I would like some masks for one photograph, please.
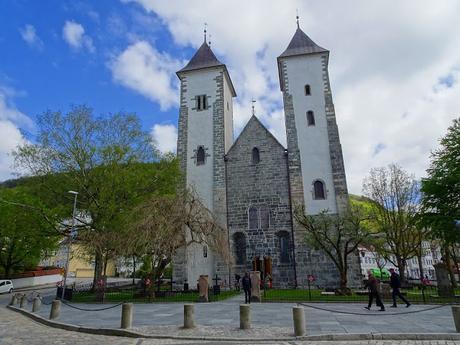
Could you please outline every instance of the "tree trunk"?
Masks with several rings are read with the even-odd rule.
[[[397,257],[397,264],[399,272],[399,274],[401,282],[405,282],[406,280],[406,274],[405,270],[406,266],[406,261],[403,259],[399,257]]]
[[[422,256],[421,249],[417,256],[419,268],[420,276],[419,274],[420,281],[423,281],[424,277],[424,273],[422,260]]]
[[[93,282],[92,291],[94,291],[97,285],[98,279],[99,281],[102,277],[102,268],[103,270],[102,263],[102,254],[99,252],[97,252],[95,256],[95,264]]]
[[[132,256],[133,260],[133,270],[132,285],[135,285],[135,280],[136,264],[136,259],[134,255]]]
[[[460,277],[460,272],[459,268],[458,259],[456,252],[455,246],[453,244],[452,249],[452,256],[454,263],[454,264],[456,268],[457,273]],[[455,278],[455,275],[454,276]]]
[[[452,269],[452,263],[450,251],[447,245],[445,248],[445,261],[450,278],[451,282],[453,288],[457,288],[457,284],[455,278],[454,273]]]
[[[340,271],[340,289],[344,291],[345,290],[347,289],[347,270],[346,268],[342,268]]]

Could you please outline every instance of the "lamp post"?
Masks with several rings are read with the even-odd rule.
[[[66,287],[67,278],[69,265],[70,257],[71,246],[72,238],[74,233],[75,223],[76,211],[76,207],[78,192],[72,191],[67,192],[74,195],[74,201],[72,217],[72,223],[70,235],[68,239],[67,250],[66,262],[65,269],[64,280],[63,284],[62,289],[61,299],[64,300],[64,295]]]

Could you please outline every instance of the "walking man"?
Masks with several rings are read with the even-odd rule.
[[[385,308],[381,300],[378,288],[379,281],[375,278],[371,272],[369,270],[368,275],[368,280],[366,284],[367,287],[369,291],[369,297],[368,306],[364,308],[370,311],[371,305],[372,307],[373,300],[375,297],[376,305],[380,307],[380,311],[385,311]]]
[[[247,304],[249,303],[250,305],[251,293],[251,280],[247,271],[242,279],[242,285],[245,295],[245,303]]]
[[[406,303],[406,307],[408,307],[412,304],[400,293],[401,283],[400,276],[395,272],[394,268],[390,268],[391,277],[390,278],[390,285],[392,289],[392,295],[393,305],[390,307],[397,308],[396,297],[399,297],[402,301]]]

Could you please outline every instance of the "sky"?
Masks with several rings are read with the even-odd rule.
[[[123,111],[136,113],[161,151],[176,151],[179,83],[175,72],[185,65],[203,41],[203,27],[206,22],[213,51],[228,68],[238,96],[234,101],[235,139],[251,116],[251,98],[256,99],[256,114],[281,143],[286,144],[282,95],[279,88],[276,59],[286,48],[296,28],[295,15],[298,10],[301,28],[318,44],[330,50],[329,73],[350,193],[361,194],[363,180],[371,168],[397,163],[417,178],[423,177],[429,164],[430,155],[454,118],[460,117],[460,2],[455,0],[432,1],[424,0],[349,0],[282,0],[223,1],[173,0],[45,0],[0,0],[0,181],[14,177],[14,169],[11,151],[20,144],[33,141],[37,130],[35,122],[36,116],[48,110],[68,111],[72,105],[85,104],[93,108],[96,114],[108,114]]]

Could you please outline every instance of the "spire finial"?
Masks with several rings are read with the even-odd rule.
[[[205,44],[207,40],[206,36],[207,32],[207,24],[205,21],[204,26],[204,42]]]
[[[297,28],[300,29],[299,18],[299,12],[297,8],[296,11],[296,16]]]
[[[252,114],[254,117],[255,113],[255,105],[256,101],[253,97],[251,101],[252,105]]]

